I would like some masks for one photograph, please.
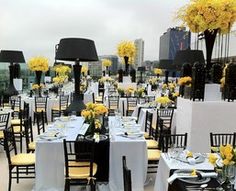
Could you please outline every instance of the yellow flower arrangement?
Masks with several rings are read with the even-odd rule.
[[[109,82],[109,83],[113,83],[114,81],[115,80],[110,77],[106,76],[102,77],[98,80],[98,81],[102,83]]]
[[[102,65],[105,67],[110,67],[112,64],[111,60],[107,59],[105,59],[102,61]]]
[[[172,101],[168,98],[170,97],[164,96],[160,96],[162,97],[158,97],[156,100],[156,102],[161,104],[162,105],[166,105],[170,103]]]
[[[132,87],[128,87],[125,91],[126,94],[129,95],[133,94],[135,91],[136,90]]]
[[[53,82],[54,84],[58,84],[59,85],[64,83],[68,78],[68,76],[64,75],[66,76],[57,76],[53,78]]]
[[[223,164],[227,166],[228,165],[234,165],[236,161],[236,150],[233,149],[232,145],[228,144],[225,146],[221,145],[220,148],[220,154],[223,161]]]
[[[134,42],[130,41],[124,41],[120,43],[119,43],[117,48],[118,52],[118,56],[122,58],[122,63],[125,63],[124,58],[124,57],[128,57],[129,58],[128,63],[131,64],[133,63],[136,51],[136,48]]]
[[[86,75],[88,71],[88,67],[86,66],[82,66],[81,71],[81,73],[84,73]]]
[[[179,19],[183,21],[183,25],[189,27],[192,32],[203,32],[207,30],[211,31],[215,29],[219,29],[221,34],[222,33],[228,33],[236,20],[236,1],[234,0],[190,0],[189,4],[181,8],[180,9],[177,13],[177,19]]]
[[[44,72],[48,71],[49,68],[48,59],[44,57],[38,56],[39,57],[34,57],[29,60],[28,65],[29,69],[32,71],[40,71]]]
[[[185,76],[187,77],[182,77],[178,80],[178,84],[182,86],[183,85],[191,85],[192,79],[190,76]]]
[[[122,88],[117,88],[117,90],[120,96],[121,95],[125,93],[125,90]]]
[[[102,104],[95,104],[90,102],[86,104],[86,109],[82,110],[81,115],[82,116],[84,117],[86,121],[90,121],[95,119],[96,117],[107,114],[108,113],[108,109]]]
[[[157,85],[157,84],[160,79],[155,77],[153,77],[148,80],[148,81],[150,85]]]
[[[173,94],[172,92],[172,97],[178,97],[179,96],[179,92],[174,92]]]
[[[165,90],[166,90],[168,86],[165,82],[162,86],[162,89]]]
[[[41,85],[36,84],[32,84],[32,90],[35,90],[40,89],[44,87],[44,84],[39,84]]]
[[[97,118],[95,121],[95,129],[101,129],[102,124],[101,123]]]
[[[139,88],[134,92],[136,93],[138,97],[143,97],[144,95],[144,93],[145,89],[143,88]]]
[[[175,91],[174,90],[176,87],[176,83],[168,83],[168,87],[171,91]]]
[[[154,74],[158,75],[162,75],[162,70],[158,68],[155,68],[154,70]]]
[[[71,68],[70,67],[65,65],[60,64],[53,67],[53,68],[55,71],[57,75],[64,76],[69,74],[70,72],[71,74]]]

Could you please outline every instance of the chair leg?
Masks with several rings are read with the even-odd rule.
[[[12,173],[10,169],[9,170],[9,178],[8,191],[11,191],[12,177]]]
[[[93,181],[90,185],[91,191],[95,191],[96,189],[96,183],[93,183]]]
[[[66,178],[65,183],[64,191],[70,191],[70,183],[68,179],[67,180]]]

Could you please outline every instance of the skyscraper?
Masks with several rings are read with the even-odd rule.
[[[134,60],[134,66],[137,70],[137,68],[142,66],[144,59],[144,41],[141,39],[136,39],[134,42],[134,43],[136,47],[136,54]]]
[[[174,28],[169,28],[160,38],[160,42],[159,55],[160,64],[161,66],[163,62],[164,63],[168,65],[172,63],[175,57],[177,51],[182,50],[184,50],[190,47],[191,36],[189,31],[186,31],[186,29],[182,27],[176,27]],[[170,66],[166,66],[167,68]]]

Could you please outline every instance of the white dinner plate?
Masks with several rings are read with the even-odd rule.
[[[180,180],[187,183],[194,184],[204,184],[210,181],[212,179],[208,177],[197,177],[191,178],[191,176],[192,170],[190,169],[180,169],[178,170],[177,170],[173,173],[183,174],[181,173],[185,174],[189,174],[190,178],[177,178]],[[204,172],[200,171],[197,170],[198,173],[202,173]]]

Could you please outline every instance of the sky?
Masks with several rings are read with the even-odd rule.
[[[36,56],[44,56],[49,58],[50,62],[54,63],[55,51],[55,45],[58,44],[61,38],[77,37],[80,38],[88,38],[94,40],[98,55],[104,55],[117,54],[117,44],[124,40],[128,40],[132,41],[136,39],[142,38],[145,44],[144,53],[144,60],[159,60],[159,38],[168,28],[177,26],[180,23],[174,19],[176,11],[182,6],[186,4],[190,0],[36,0],[0,0],[0,50],[23,50],[26,60]]]

